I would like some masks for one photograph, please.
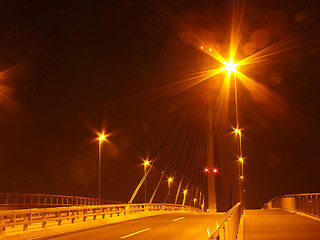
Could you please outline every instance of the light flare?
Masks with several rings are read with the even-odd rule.
[[[237,71],[236,67],[240,64],[238,63],[233,63],[233,61],[230,57],[229,62],[223,62],[225,66],[223,69],[224,70],[226,70],[228,75],[230,75],[231,72],[236,73]]]

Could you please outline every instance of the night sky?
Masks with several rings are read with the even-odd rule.
[[[9,0],[0,2],[0,192],[41,193],[97,197],[98,151],[98,142],[94,140],[102,129],[111,134],[108,142],[103,144],[102,159],[102,198],[127,203],[143,174],[142,158],[155,156],[174,123],[176,124],[160,153],[148,183],[148,196],[155,186],[170,154],[185,120],[191,127],[182,131],[182,136],[190,136],[201,149],[198,158],[205,150],[205,133],[203,129],[206,104],[204,95],[208,86],[205,81],[190,88],[183,81],[191,76],[201,76],[201,71],[222,65],[201,51],[200,46],[217,49],[227,60],[229,49],[232,11],[236,5],[233,0],[175,1],[136,1],[130,0],[74,1],[21,1]],[[320,8],[317,0],[287,0],[281,1],[253,0],[246,3],[237,60],[281,42],[280,48],[271,48],[272,55],[262,62],[243,67],[242,72],[270,90],[269,95],[262,91],[250,92],[241,81],[238,86],[239,118],[244,138],[246,204],[248,208],[260,208],[269,199],[283,194],[319,192],[320,146],[319,106],[320,102],[320,44]],[[225,210],[238,200],[238,171],[235,139],[231,132],[234,125],[234,100],[231,87],[227,115],[222,122],[220,112],[214,109],[215,127],[215,160],[219,173],[216,177],[218,209]],[[223,79],[222,73],[211,80],[213,106],[217,105],[218,89]],[[166,191],[164,182],[156,201],[162,201]],[[138,194],[135,202],[143,201],[143,191]],[[179,140],[176,148],[182,149],[183,141]],[[172,174],[174,167],[169,166],[167,175]],[[178,149],[172,161],[179,156]]]

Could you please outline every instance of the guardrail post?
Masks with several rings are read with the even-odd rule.
[[[71,210],[71,223],[74,223],[75,221],[75,210]]]
[[[61,225],[62,220],[61,217],[61,213],[59,210],[56,214],[57,219],[58,218],[57,222],[58,220],[58,225]]]
[[[4,234],[5,230],[5,220],[3,216],[1,217],[0,218],[0,235]]]
[[[230,238],[229,233],[229,224],[230,223],[226,222],[224,224],[225,238],[225,240],[229,240],[230,239],[229,236]]]
[[[233,226],[234,228],[233,223],[233,218],[234,218],[232,214],[228,219],[228,221],[227,221],[229,225],[228,228],[229,226],[229,239],[232,239],[233,240]]]
[[[14,228],[15,221],[16,219],[16,215],[13,215],[11,218],[11,223],[13,223],[12,228]]]
[[[24,217],[23,231],[26,231],[28,227],[28,225],[31,225],[31,220],[32,218],[31,213],[29,214],[24,214],[23,218]]]
[[[47,213],[43,213],[42,216],[42,228],[45,228],[46,225]]]
[[[96,220],[96,209],[93,209],[93,215],[94,213],[93,217],[93,220]]]
[[[219,240],[225,240],[225,232],[223,228],[222,228],[218,230],[219,234]]]
[[[105,217],[104,211],[105,213],[105,208],[102,208],[102,219],[106,218]]]
[[[314,212],[314,208],[313,204],[314,206],[313,196],[312,195],[310,196],[311,200],[311,207],[312,215],[314,216],[315,215]]]
[[[316,195],[315,204],[317,209],[316,214],[319,218],[320,217],[319,206],[319,200],[318,195]]]
[[[85,216],[87,213],[87,209],[84,209],[83,212],[84,216],[83,217],[83,222],[85,222],[87,217]]]

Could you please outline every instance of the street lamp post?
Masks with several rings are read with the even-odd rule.
[[[170,200],[170,193],[173,180],[172,176],[171,178],[170,176],[167,181],[168,181],[168,191],[165,201],[166,202],[169,197],[169,202]]]
[[[168,188],[170,189],[171,188],[171,184],[173,180],[173,178],[169,177],[168,180]]]
[[[233,60],[230,58],[229,62],[224,62],[225,66],[224,70],[227,70],[227,74],[230,75],[233,71],[234,77],[234,88],[235,108],[236,127],[234,130],[235,135],[236,133],[238,146],[239,167],[239,199],[242,205],[244,204],[243,193],[243,185],[244,175],[243,162],[241,140],[241,131],[239,128],[238,106],[238,101],[237,82],[237,78],[236,74],[237,72],[236,68],[239,63],[233,63]]]
[[[187,191],[188,190],[184,190],[183,192],[184,196],[182,204],[183,207],[185,204],[186,197]]]
[[[98,184],[98,198],[99,204],[100,206],[101,200],[101,154],[102,144],[106,137],[104,134],[101,134],[98,139],[99,141],[99,148],[98,153],[99,165]]]
[[[148,160],[149,159],[145,160],[143,164],[144,166],[144,174],[146,177],[147,170],[147,166],[151,164],[150,163]],[[145,176],[145,185],[144,183],[145,187],[145,193],[144,198],[146,204],[147,187],[147,179]]]

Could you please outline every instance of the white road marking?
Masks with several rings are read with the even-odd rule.
[[[147,231],[151,229],[152,228],[147,228],[133,233],[131,234],[130,234],[120,237],[122,239],[127,238],[134,235]]]
[[[177,221],[185,218],[183,217],[178,218],[171,221]]]

